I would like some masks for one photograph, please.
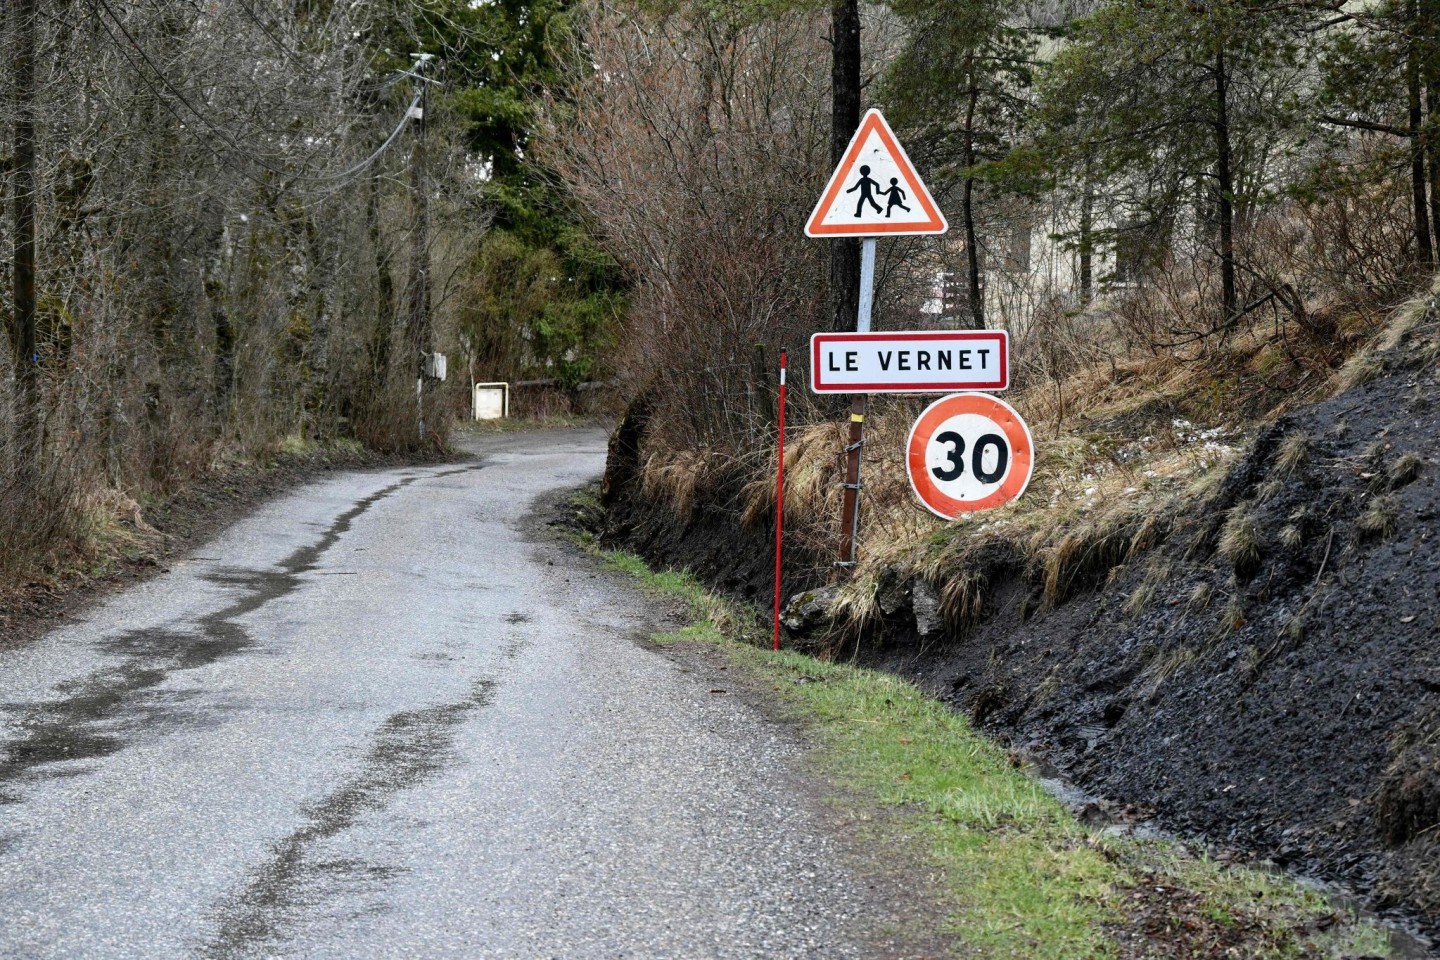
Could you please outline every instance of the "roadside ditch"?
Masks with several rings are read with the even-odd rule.
[[[554,508],[551,523],[610,568],[632,576],[643,589],[676,604],[678,628],[657,632],[648,642],[667,657],[726,671],[727,687],[742,681],[764,713],[799,725],[812,745],[814,771],[831,784],[832,803],[845,810],[857,849],[869,849],[885,873],[910,875],[910,899],[935,902],[941,924],[921,932],[943,944],[943,955],[1044,960],[1095,958],[1253,957],[1353,958],[1425,956],[1424,951],[1335,899],[1273,873],[1213,860],[1189,846],[1130,829],[1098,829],[1063,803],[1013,752],[978,732],[964,717],[894,674],[792,651],[770,652],[767,626],[751,606],[710,590],[689,573],[653,569],[636,554],[603,548],[594,534],[604,510],[589,492]]]

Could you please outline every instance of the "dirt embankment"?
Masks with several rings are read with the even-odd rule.
[[[639,451],[651,408],[646,398],[637,399],[611,435],[601,499],[606,512],[602,532],[606,542],[639,553],[654,565],[688,570],[712,586],[768,609],[774,590],[774,524],[745,524],[746,501],[743,480],[733,476],[697,498],[688,516],[681,518],[645,495]],[[831,560],[787,547],[784,579],[785,597],[824,584],[830,578]]]
[[[1150,519],[1141,549],[1089,543],[1070,584],[1059,591],[1035,565],[996,555],[979,615],[922,638],[916,624],[913,583],[893,583],[886,616],[835,645],[868,663],[905,675],[972,716],[982,727],[1114,805],[1119,814],[1146,817],[1240,857],[1269,859],[1291,871],[1344,883],[1378,907],[1399,909],[1440,933],[1440,486],[1440,385],[1436,365],[1440,304],[1432,304],[1404,345],[1362,360],[1361,385],[1265,426],[1213,495]],[[686,567],[731,593],[765,601],[771,588],[769,525],[743,528],[738,489],[704,497],[686,519],[645,498],[636,458],[645,417],[643,403],[628,416],[612,445],[606,496],[611,538],[659,563]],[[823,582],[831,575],[821,557],[798,557],[786,585],[787,596]]]

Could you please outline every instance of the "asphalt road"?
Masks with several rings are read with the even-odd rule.
[[[91,609],[77,623],[0,658],[0,950],[5,958],[105,958],[862,957],[906,954],[881,931],[898,922],[853,867],[853,857],[803,773],[803,743],[707,677],[635,641],[662,627],[659,609],[624,582],[533,533],[536,497],[595,478],[603,467],[604,434],[580,429],[480,439],[473,464],[342,474],[271,503],[162,576]]]

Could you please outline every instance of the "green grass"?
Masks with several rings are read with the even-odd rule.
[[[606,566],[634,577],[650,592],[682,600],[688,607],[692,624],[680,630],[656,634],[651,639],[659,645],[671,645],[684,639],[702,639],[721,644],[733,638],[751,639],[745,628],[755,619],[732,602],[713,594],[688,573],[651,570],[640,557],[625,552],[606,552],[601,555]]]
[[[946,891],[958,904],[954,933],[984,955],[1068,958],[1105,956],[1108,948],[1103,925],[1118,918],[1104,904],[1104,893],[1124,878],[1087,841],[1086,833],[1035,780],[1017,771],[999,749],[973,732],[963,718],[897,678],[854,667],[825,663],[795,653],[736,650],[736,657],[768,678],[788,684],[825,743],[825,769],[850,791],[885,806],[912,811],[910,826],[944,874]]]
[[[819,742],[819,767],[835,786],[838,802],[850,804],[879,831],[876,841],[910,854],[935,881],[929,891],[946,909],[958,956],[1074,960],[1118,956],[1115,931],[1143,929],[1142,909],[1160,910],[1170,933],[1139,956],[1335,957],[1389,955],[1384,930],[1342,915],[1321,895],[1274,875],[1210,861],[1175,843],[1103,836],[1083,826],[997,745],[974,731],[966,719],[895,676],[785,651],[777,653],[732,638],[769,636],[752,611],[712,593],[686,573],[655,572],[633,554],[596,552],[610,568],[632,575],[646,590],[684,601],[693,623],[653,639],[658,645],[701,642],[725,650],[729,660],[790,705]]]

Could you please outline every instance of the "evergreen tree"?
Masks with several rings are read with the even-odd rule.
[[[1242,315],[1237,238],[1275,186],[1268,178],[1276,153],[1288,142],[1282,135],[1298,118],[1299,39],[1308,14],[1303,7],[1220,0],[1201,3],[1172,0],[1119,0],[1074,23],[1068,42],[1056,55],[1040,84],[1041,118],[1053,156],[1078,162],[1118,200],[1117,220],[1146,235],[1152,255],[1172,243],[1180,227],[1193,222],[1202,245],[1219,265],[1220,304],[1208,332],[1224,332]]]
[[[567,32],[569,0],[496,0],[481,5],[462,0],[445,0],[422,6],[416,31],[423,50],[435,54],[442,67],[446,90],[443,108],[459,115],[472,156],[484,170],[481,198],[494,212],[492,228],[473,259],[474,279],[462,316],[463,332],[484,376],[551,377],[569,389],[592,377],[624,301],[624,280],[614,262],[583,230],[558,179],[528,155],[542,100],[559,84],[554,48]]]
[[[966,258],[966,288],[972,326],[985,328],[980,237],[977,228],[977,195],[984,164],[1002,158],[1013,143],[1024,117],[1026,91],[1031,82],[1036,39],[1012,20],[1013,5],[992,0],[897,0],[892,7],[910,23],[908,42],[888,69],[883,96],[913,153],[927,162],[936,189],[958,186],[960,222]]]
[[[1409,169],[1415,259],[1422,265],[1434,265],[1440,241],[1440,173],[1436,164],[1440,125],[1440,5],[1435,0],[1389,0],[1342,17],[1320,40],[1323,81],[1318,102],[1321,122],[1337,127],[1393,137]]]

